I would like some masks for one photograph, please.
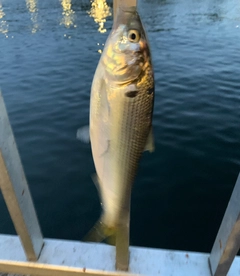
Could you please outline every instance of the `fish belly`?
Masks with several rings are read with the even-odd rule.
[[[151,128],[152,111],[153,103],[153,95],[148,94],[145,86],[142,90],[139,86],[135,97],[127,97],[128,86],[114,88],[110,86],[107,87],[99,83],[93,87],[103,87],[104,91],[97,92],[93,91],[91,102],[90,131],[92,150],[93,157],[99,181],[99,189],[103,206],[103,214],[102,219],[105,224],[113,227],[125,220],[125,217],[129,215],[129,208],[132,186],[140,158],[145,146],[148,135]]]

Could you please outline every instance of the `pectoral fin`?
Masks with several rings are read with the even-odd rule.
[[[100,182],[98,175],[96,173],[92,175],[92,179],[98,191],[100,196],[101,196],[101,195],[100,191],[101,193]]]
[[[145,151],[153,152],[155,150],[154,143],[154,139],[153,135],[152,126],[151,129],[150,129],[146,144],[144,150]]]
[[[78,129],[76,134],[76,138],[82,142],[85,143],[89,143],[90,141],[90,137],[89,126],[87,125],[88,126],[84,126]]]

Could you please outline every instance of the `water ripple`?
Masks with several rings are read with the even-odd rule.
[[[239,40],[240,32],[239,3],[235,0],[225,1],[208,0],[198,1],[156,0],[146,1],[139,1],[139,10],[149,35],[155,72],[156,92],[153,124],[156,147],[154,154],[144,153],[133,191],[131,238],[133,244],[147,246],[209,252],[225,209],[240,167],[240,133],[239,129],[240,115],[239,77],[240,47]],[[97,25],[87,13],[90,9],[90,1],[70,1],[61,2],[57,0],[49,1],[36,1],[36,10],[31,12],[24,1],[2,1],[2,13],[8,27],[8,38],[0,31],[0,85],[8,108],[9,114],[44,235],[48,237],[74,239],[79,240],[94,223],[101,211],[97,192],[90,177],[94,170],[90,146],[81,143],[75,139],[77,129],[88,124],[90,91],[93,74],[100,56],[98,52],[105,42],[107,34],[99,34]],[[1,214],[0,233],[14,233],[1,197],[0,199]],[[109,31],[113,20],[108,17],[104,27]]]

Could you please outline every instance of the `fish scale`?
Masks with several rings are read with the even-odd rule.
[[[100,219],[86,237],[87,240],[98,241],[116,233],[117,229],[121,229],[121,225],[129,223],[131,190],[137,170],[140,158],[145,147],[148,143],[147,149],[151,151],[153,148],[152,129],[152,117],[154,94],[154,80],[150,52],[146,35],[139,16],[135,8],[126,9],[119,10],[114,26],[108,38],[93,79],[90,104],[90,137],[93,157],[98,179],[98,188],[100,195],[103,208],[103,212]]]
[[[110,152],[114,174],[111,185],[113,189],[118,196],[118,201],[115,201],[116,208],[119,212],[126,207],[129,201],[131,187],[137,170],[139,159],[144,149],[145,143],[151,127],[151,119],[153,94],[149,95],[146,91],[153,86],[151,77],[148,82],[144,81],[142,87],[139,87],[138,93],[136,97],[132,99],[125,96],[127,87],[111,93],[116,93],[119,95],[112,98],[109,103],[110,107],[111,119],[112,125],[116,126],[112,131],[110,142]],[[116,214],[115,220],[110,222],[110,219],[107,223],[112,225],[116,223],[117,219],[121,216],[125,217],[126,215],[122,210],[122,214]]]

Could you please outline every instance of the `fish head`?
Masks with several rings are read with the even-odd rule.
[[[136,80],[150,62],[150,52],[146,35],[142,23],[138,14],[134,7],[124,9],[122,6],[118,11],[113,27],[112,31],[109,36],[106,44],[106,48],[103,53],[103,61],[108,74],[110,78],[118,83],[127,83]]]

